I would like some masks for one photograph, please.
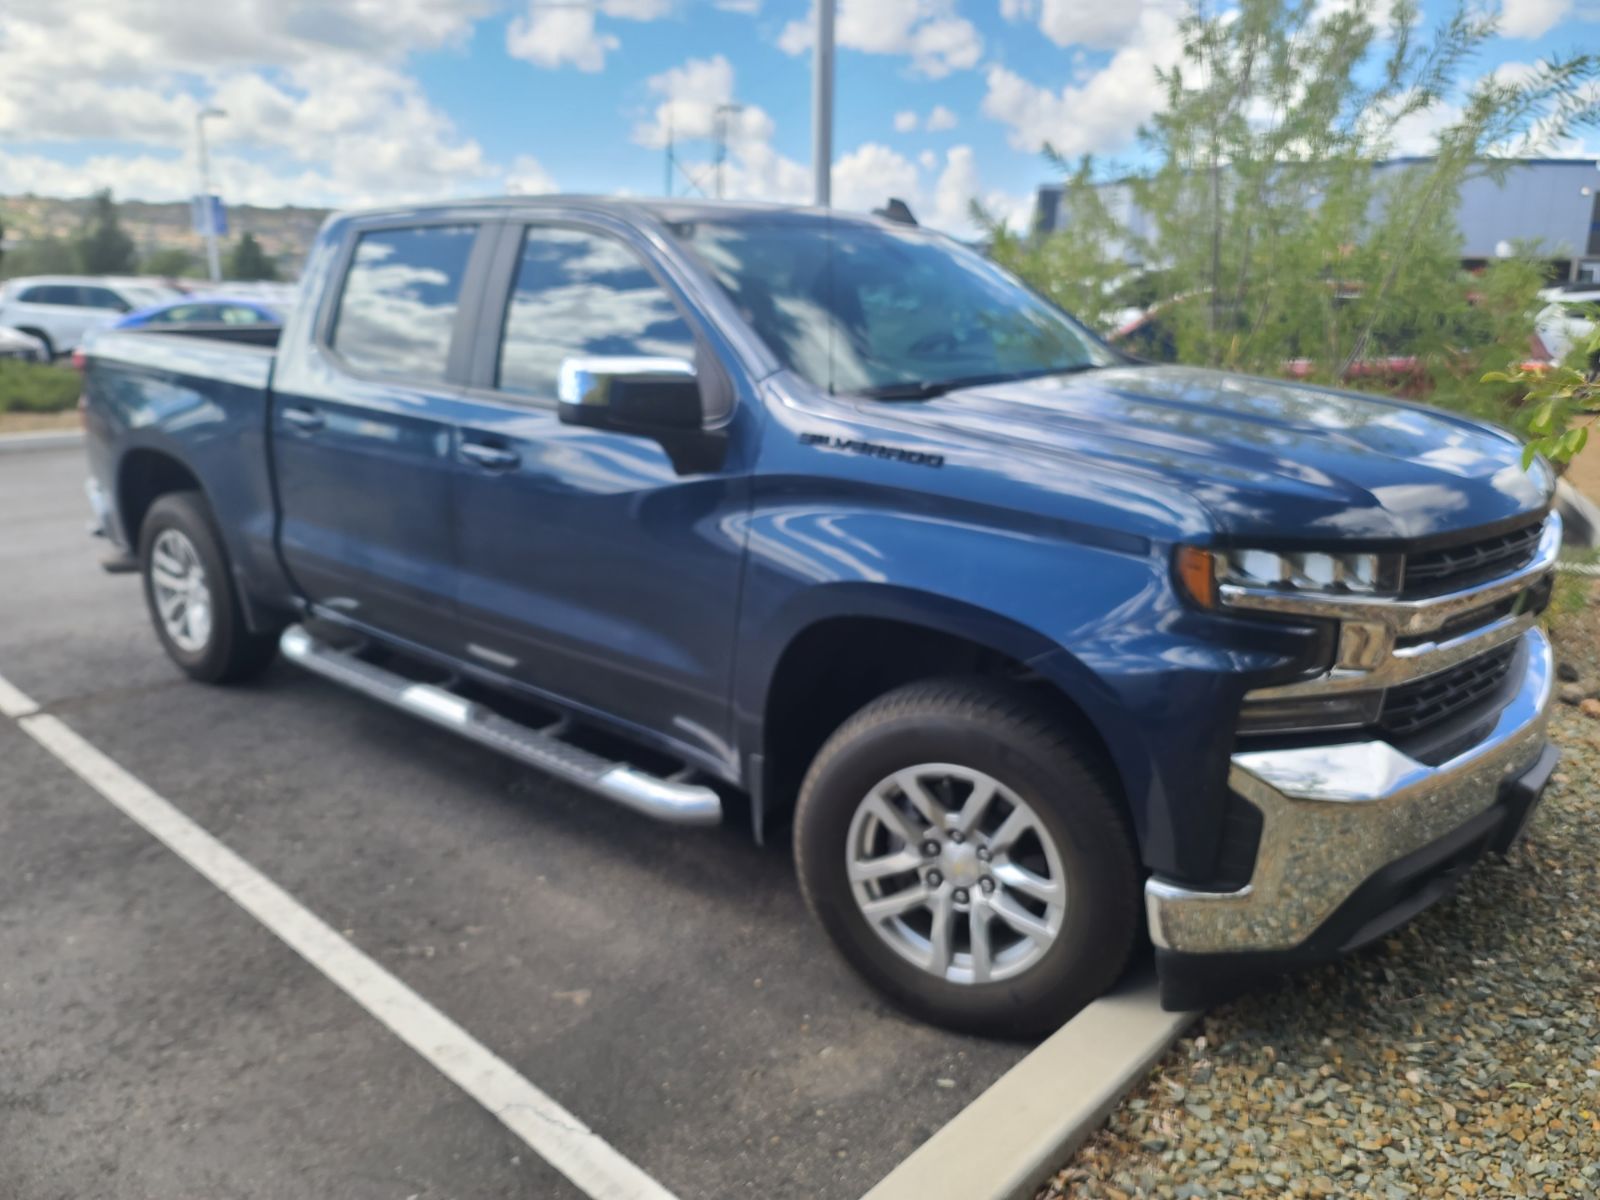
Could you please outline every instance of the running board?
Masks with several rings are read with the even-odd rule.
[[[678,824],[709,825],[720,823],[722,812],[720,796],[709,787],[655,776],[560,740],[565,718],[538,730],[494,713],[486,707],[434,685],[415,682],[320,641],[301,625],[291,625],[282,633],[279,644],[283,657],[317,674],[653,818]]]

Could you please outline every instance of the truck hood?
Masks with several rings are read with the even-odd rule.
[[[1492,426],[1420,405],[1196,368],[1151,365],[1118,367],[956,391],[925,401],[904,403],[905,417],[959,434],[964,441],[1057,456],[1074,473],[1137,475],[1183,490],[1210,513],[1219,534],[1240,538],[1410,539],[1480,526],[1539,509],[1548,503],[1553,481],[1541,462],[1523,471],[1517,439]]]

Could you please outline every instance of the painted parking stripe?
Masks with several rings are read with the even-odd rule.
[[[111,803],[206,878],[517,1135],[534,1152],[594,1200],[674,1200],[672,1194],[458,1025],[343,937],[277,885],[54,716],[41,713],[25,694],[0,677],[0,711]]]

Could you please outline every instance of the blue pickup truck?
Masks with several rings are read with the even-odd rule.
[[[1497,428],[1409,403],[1129,359],[971,250],[903,221],[753,205],[549,198],[447,204],[332,217],[309,256],[301,299],[281,330],[102,331],[85,360],[91,491],[104,531],[140,568],[156,635],[179,668],[206,684],[243,680],[282,658],[649,816],[674,822],[748,821],[757,837],[790,828],[804,898],[850,964],[892,999],[927,1020],[990,1034],[1047,1030],[1110,986],[1149,938],[1168,1006],[1199,1004],[1262,975],[1368,944],[1439,898],[1482,853],[1508,848],[1525,826],[1556,758],[1545,737],[1553,656],[1539,624],[1561,538],[1549,471]]]

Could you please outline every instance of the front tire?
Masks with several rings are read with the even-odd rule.
[[[906,685],[867,705],[827,740],[803,782],[794,826],[797,872],[808,904],[849,964],[898,1005],[926,1021],[967,1032],[1006,1036],[1032,1035],[1056,1028],[1119,979],[1139,938],[1140,870],[1113,776],[1090,744],[1024,691],[983,680],[944,680]]]
[[[169,657],[190,677],[202,682],[217,684],[240,681],[257,675],[271,662],[277,643],[272,636],[252,633],[247,626],[223,548],[203,498],[196,492],[177,492],[159,497],[148,511],[140,531],[140,562],[146,601],[155,630]]]

